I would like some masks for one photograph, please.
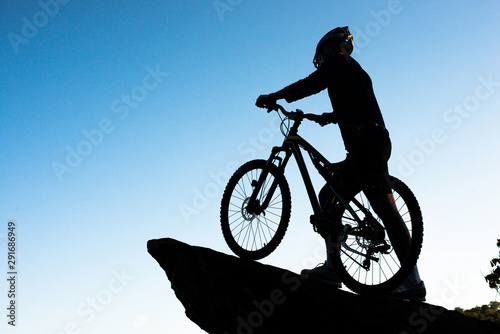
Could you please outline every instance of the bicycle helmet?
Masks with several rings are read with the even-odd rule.
[[[322,37],[317,46],[315,55],[313,59],[313,63],[317,69],[319,67],[323,64],[324,59],[324,55],[323,53],[326,46],[338,43],[342,41],[346,43],[341,46],[343,53],[347,53],[349,55],[352,53],[354,45],[353,44],[353,37],[349,30],[348,26],[344,27],[338,27],[332,30]]]

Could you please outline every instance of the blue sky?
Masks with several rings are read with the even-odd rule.
[[[87,2],[45,0],[18,3],[0,2],[1,65],[0,150],[0,256],[6,261],[7,222],[15,220],[18,233],[19,331],[55,333],[79,330],[83,333],[155,333],[166,330],[175,333],[201,333],[200,329],[186,318],[161,269],[146,251],[147,239],[168,237],[230,253],[220,233],[218,214],[224,183],[238,165],[252,158],[265,158],[282,139],[276,129],[275,116],[253,106],[257,95],[273,92],[313,71],[312,59],[317,41],[331,28],[349,25],[354,35],[355,57],[370,75],[393,142],[390,172],[406,181],[420,200],[425,222],[424,246],[419,266],[428,290],[428,301],[448,307],[471,307],[494,301],[495,293],[483,282],[491,257],[497,255],[496,238],[500,238],[496,210],[500,183],[499,134],[500,83],[498,1],[358,1],[353,4],[336,1],[153,1]],[[263,262],[298,271],[323,261],[323,245],[307,221],[311,210],[294,166],[287,175],[292,189],[292,221],[281,246]],[[334,161],[345,155],[338,130],[333,126],[319,129],[312,124],[303,124],[302,134]],[[320,113],[331,109],[325,92],[285,107]],[[7,291],[6,281],[0,287]]]

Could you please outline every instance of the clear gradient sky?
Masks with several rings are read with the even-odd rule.
[[[148,239],[167,237],[229,253],[219,228],[219,205],[224,184],[238,165],[252,158],[266,158],[272,146],[281,144],[274,116],[253,106],[258,95],[275,91],[313,72],[312,59],[317,41],[333,27],[349,25],[355,41],[355,57],[370,75],[394,145],[389,171],[410,185],[420,202],[425,222],[425,242],[419,266],[428,291],[427,301],[450,308],[483,305],[496,298],[482,277],[489,272],[489,260],[498,254],[496,239],[500,237],[498,218],[500,152],[500,42],[498,38],[500,5],[497,1],[289,1],[204,0],[190,1],[81,1],[44,0],[38,1],[0,1],[1,62],[0,121],[0,261],[4,276],[7,271],[7,222],[15,221],[18,234],[18,328],[11,329],[2,313],[0,327],[8,333],[199,333],[203,332],[187,319],[160,266],[147,254],[146,243]],[[288,175],[292,190],[292,218],[290,228],[278,250],[262,262],[298,271],[324,261],[324,246],[309,224],[310,207],[294,166]],[[302,134],[334,161],[345,156],[338,128],[304,124]],[[331,109],[325,92],[285,107],[320,113]],[[5,311],[7,283],[0,283],[0,308]]]

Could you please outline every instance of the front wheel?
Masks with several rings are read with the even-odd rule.
[[[423,224],[421,211],[417,200],[409,188],[401,181],[394,177],[390,176],[389,185],[393,193],[387,194],[388,190],[380,191],[384,186],[381,180],[369,180],[356,187],[347,198],[347,205],[339,207],[336,219],[340,220],[344,226],[344,230],[339,234],[331,235],[327,241],[332,262],[340,278],[349,289],[361,294],[378,294],[390,292],[405,280],[416,265],[421,249],[423,238]],[[381,219],[376,211],[380,212],[381,204],[375,203],[382,195],[391,200],[382,205],[390,205],[391,210],[385,210],[385,218]],[[387,219],[387,211],[390,211]]]
[[[283,174],[274,164],[267,165],[266,160],[254,160],[246,163],[237,170],[230,179],[225,189],[222,199],[220,216],[223,235],[229,247],[234,253],[242,258],[256,260],[266,257],[275,250],[281,241],[288,227],[291,211],[291,198],[289,186]],[[263,172],[267,175],[259,190],[255,188]],[[250,204],[253,191],[258,191],[255,202]]]

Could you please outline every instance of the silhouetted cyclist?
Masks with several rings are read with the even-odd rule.
[[[316,70],[307,77],[292,84],[274,93],[259,96],[256,103],[258,107],[272,106],[281,98],[290,103],[327,89],[334,112],[324,113],[322,125],[333,122],[338,123],[348,156],[342,171],[342,179],[351,182],[368,175],[388,175],[387,162],[391,153],[391,141],[372,87],[372,82],[369,76],[351,56],[354,47],[353,38],[347,27],[339,27],[330,31],[319,41],[313,61]],[[386,226],[387,231],[398,257],[401,261],[409,248],[410,236],[402,219],[389,203],[392,196],[389,186],[378,195],[386,198],[373,207]],[[417,300],[425,300],[426,291],[416,266],[407,280],[390,294],[396,297]],[[313,269],[303,271],[302,273],[318,279],[327,280],[339,287],[341,285],[328,256],[326,262]],[[324,204],[328,196],[328,188],[324,187],[319,194],[320,202]]]

